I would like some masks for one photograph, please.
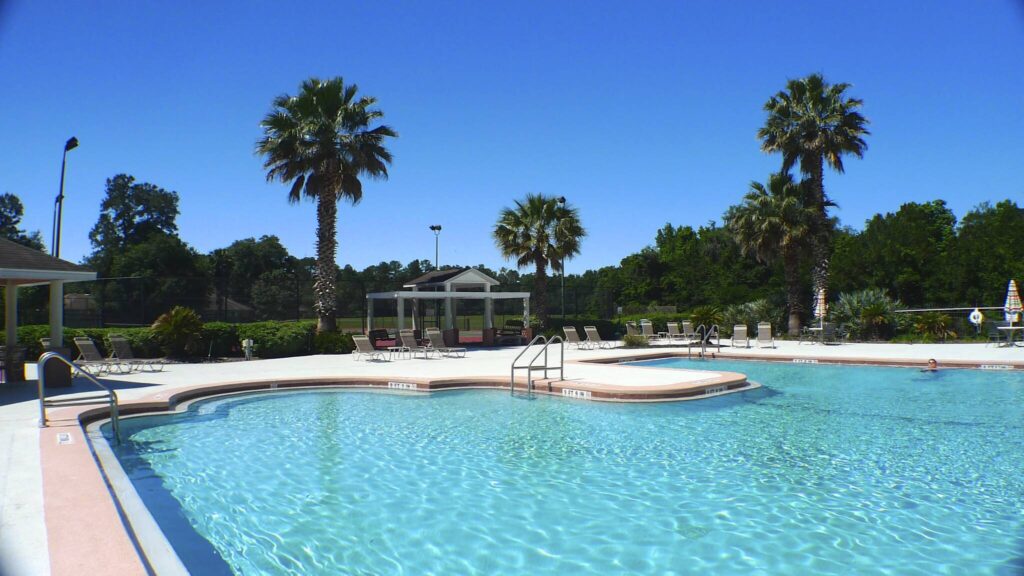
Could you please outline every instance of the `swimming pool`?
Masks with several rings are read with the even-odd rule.
[[[957,370],[930,374],[911,369],[718,361],[659,360],[642,365],[739,371],[764,385],[761,389],[692,402],[635,405],[576,401],[546,397],[525,400],[494,391],[457,391],[431,395],[331,390],[249,394],[195,402],[186,413],[126,419],[121,426],[128,440],[117,452],[123,467],[186,565],[196,573],[283,574],[496,574],[771,573],[1007,574],[1024,568],[1024,373]]]

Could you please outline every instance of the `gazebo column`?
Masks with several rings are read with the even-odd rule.
[[[412,307],[412,326],[413,330],[418,330],[422,328],[419,324],[419,320],[418,299],[414,298],[411,299]],[[413,292],[417,292],[417,287],[414,286],[412,290]]]
[[[6,285],[5,302],[5,313],[6,343],[10,351],[17,343],[17,284],[12,280],[8,280]]]
[[[446,329],[451,329],[455,327],[455,320],[454,299],[450,298],[445,298],[445,319]]]
[[[59,348],[63,346],[63,310],[64,306],[63,289],[63,281],[50,281],[49,294],[50,299],[49,304],[50,311],[49,315],[50,331],[51,347]]]
[[[483,325],[484,329],[488,329],[493,328],[493,302],[492,298],[488,297],[484,299],[484,323]],[[490,293],[490,285],[485,285],[483,290],[487,293]]]
[[[404,326],[405,316],[404,300],[401,296],[396,299],[397,307],[397,326],[399,330],[403,330],[406,327]]]
[[[523,319],[524,327],[529,327],[529,317],[530,313],[529,304],[529,298],[523,298]]]

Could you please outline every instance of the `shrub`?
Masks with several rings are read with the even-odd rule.
[[[351,334],[346,334],[338,332],[324,332],[322,333],[317,333],[314,338],[314,344],[316,352],[320,354],[350,354],[355,348]]]
[[[741,324],[746,326],[749,334],[756,334],[758,322],[769,322],[772,326],[774,334],[784,334],[788,328],[785,307],[773,303],[766,298],[741,304],[727,306],[722,312],[722,335],[731,335],[734,325]]]
[[[859,339],[891,338],[901,325],[896,310],[903,306],[900,302],[891,298],[882,289],[866,289],[860,291],[841,294],[829,313],[831,319],[843,325],[850,334]]]
[[[201,337],[202,345],[202,350],[215,357],[237,357],[242,355],[238,330],[238,325],[224,322],[209,322],[204,324]]]
[[[626,335],[623,339],[623,345],[627,348],[643,348],[649,346],[649,342],[647,338],[641,335]]]
[[[261,358],[273,358],[311,354],[314,349],[314,336],[316,325],[315,321],[280,322],[269,321],[237,325],[237,335],[239,340],[252,339],[257,348],[258,354]]]
[[[718,306],[710,305],[696,307],[691,313],[690,319],[694,327],[698,327],[702,324],[709,329],[714,324],[722,325],[724,318],[721,310]]]
[[[948,315],[933,311],[920,314],[916,319],[914,326],[916,332],[924,338],[931,337],[937,339],[945,340],[948,338],[957,338],[956,332],[951,329],[952,320]]]
[[[137,327],[135,328],[64,328],[64,346],[70,349],[72,357],[77,356],[78,352],[71,340],[75,337],[87,336],[95,342],[101,354],[110,355],[109,335],[114,334],[123,335],[130,343],[136,355],[141,358],[161,356],[161,347],[149,327]],[[19,345],[25,348],[26,358],[33,359],[42,354],[43,350],[39,340],[50,336],[50,330],[48,325],[27,325],[18,327],[18,339]],[[0,342],[4,341],[4,334],[0,333]]]
[[[165,350],[169,356],[193,355],[197,353],[202,335],[203,323],[197,312],[189,308],[177,306],[162,315],[153,323],[152,330],[163,345]]]

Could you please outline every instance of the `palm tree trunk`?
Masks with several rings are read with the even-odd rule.
[[[799,254],[794,250],[784,250],[783,257],[784,273],[787,295],[787,302],[789,310],[788,323],[788,332],[790,336],[799,336],[802,324],[801,317],[803,312],[801,288],[799,276]]]
[[[546,270],[547,262],[542,256],[535,256],[536,271],[534,289],[534,307],[539,321],[542,327],[546,328],[548,324],[547,297],[547,281],[548,279]]]
[[[316,275],[314,282],[314,306],[318,319],[317,332],[336,332],[336,263],[337,239],[336,235],[337,221],[337,198],[333,191],[322,191],[317,197],[317,237],[316,248],[317,252]]]
[[[813,257],[812,278],[815,297],[822,289],[827,291],[828,285],[830,257],[830,232],[828,222],[827,208],[825,204],[825,195],[823,186],[824,162],[822,157],[818,156],[817,161],[812,166],[808,166],[807,172],[811,179],[814,200],[817,205],[817,215],[814,224],[812,253]]]

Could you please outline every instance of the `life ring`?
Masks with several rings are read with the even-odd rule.
[[[976,326],[980,326],[984,320],[984,316],[979,309],[975,308],[970,314],[968,318],[971,323]]]

